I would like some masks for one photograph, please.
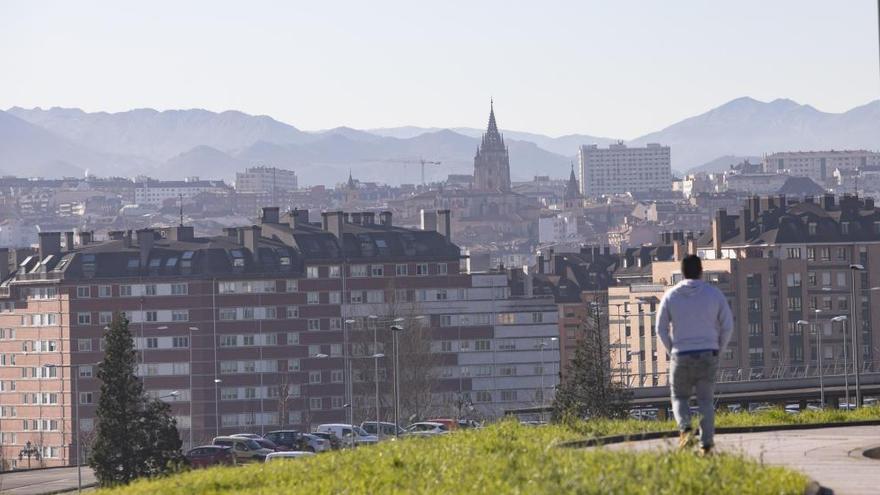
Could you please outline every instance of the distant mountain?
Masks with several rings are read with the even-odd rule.
[[[483,130],[464,127],[445,129],[412,126],[366,130],[342,127],[309,133],[266,116],[254,116],[235,111],[178,110],[160,111],[145,109],[116,113],[88,113],[78,109],[26,109],[11,108],[0,122],[0,171],[13,171],[21,175],[76,175],[86,169],[98,175],[126,175],[147,174],[160,177],[196,176],[232,180],[235,171],[259,163],[297,170],[302,184],[333,184],[345,180],[350,169],[359,180],[398,183],[419,181],[419,157],[443,164],[426,166],[427,180],[438,180],[450,173],[469,173]],[[746,97],[733,100],[716,108],[626,143],[633,146],[656,142],[671,146],[675,171],[725,169],[729,162],[774,151],[860,148],[880,149],[880,100],[840,114],[827,113],[786,99],[763,102]],[[581,144],[608,145],[613,139],[580,134],[557,137],[501,129],[510,150],[512,179],[527,180],[538,174],[565,178]]]
[[[13,175],[52,178],[60,178],[66,176],[81,176],[89,165],[100,166],[109,165],[110,160],[106,157],[79,146],[36,126],[22,120],[6,112],[0,111],[0,172],[4,175]]]
[[[759,155],[776,151],[866,148],[880,150],[880,99],[840,114],[822,112],[808,105],[804,105],[782,98],[767,103],[746,97],[736,99],[700,115],[683,120],[664,129],[636,139],[627,144],[640,145],[653,142],[671,146],[674,170],[687,170],[724,155]]]
[[[688,174],[701,172],[710,173],[721,172],[727,170],[733,165],[735,165],[747,160],[753,164],[761,163],[762,158],[759,156],[743,156],[725,155],[693,168],[686,170]]]
[[[303,142],[310,139],[310,135],[295,128],[266,116],[253,116],[236,111],[217,113],[199,109],[158,111],[151,109],[140,109],[116,113],[97,112],[87,113],[79,109],[55,108],[44,110],[39,108],[29,109],[15,107],[8,110],[11,114],[88,148],[101,152],[142,157],[157,162],[161,162],[199,146],[208,146],[226,152],[236,151],[261,141],[283,144]]]

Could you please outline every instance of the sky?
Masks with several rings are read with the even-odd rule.
[[[494,98],[499,127],[556,136],[574,133],[629,139],[651,132],[744,95],[765,101],[786,97],[828,112],[841,112],[879,98],[877,1],[873,0],[674,0],[484,1],[480,0],[396,1],[178,1],[151,0],[147,2],[2,0],[0,4],[0,107],[78,107],[88,111],[125,111],[133,108],[235,110],[268,115],[307,131],[343,126],[365,129],[406,125],[485,127],[490,96]]]

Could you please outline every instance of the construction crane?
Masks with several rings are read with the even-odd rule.
[[[420,164],[421,179],[421,183],[423,186],[426,184],[425,179],[425,165],[439,165],[442,163],[439,161],[434,161],[426,160],[420,157],[419,159],[393,159],[385,160],[383,161],[391,163],[412,164]]]

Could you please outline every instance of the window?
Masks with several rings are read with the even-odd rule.
[[[237,313],[235,308],[221,308],[219,311],[219,319],[223,321],[229,321],[237,319]]]
[[[339,265],[331,265],[329,268],[329,277],[332,278],[340,278],[341,276],[341,269]]]
[[[758,336],[762,334],[762,330],[761,323],[749,323],[749,335],[754,336]]]
[[[171,295],[184,295],[188,294],[188,284],[184,283],[176,283],[171,285]]]
[[[491,348],[490,341],[488,340],[476,340],[475,343],[474,349],[477,351],[489,351]]]
[[[309,401],[309,406],[311,410],[321,410],[323,407],[323,399],[321,398],[310,398]]]
[[[440,326],[443,327],[448,327],[453,326],[453,320],[452,315],[441,315],[439,319],[440,319]]]
[[[89,365],[78,365],[79,378],[93,378],[93,366]]]
[[[846,272],[836,272],[837,286],[840,287],[846,287],[847,285],[847,281]]]
[[[79,395],[79,400],[80,404],[92,404],[93,402],[93,393],[91,392],[80,392]]]
[[[301,367],[300,359],[288,359],[287,364],[287,368],[289,372],[296,371],[300,371],[300,365]]]
[[[330,292],[329,293],[329,304],[341,304],[342,302],[341,292],[337,291],[332,291]]]
[[[792,259],[801,259],[801,248],[787,248],[786,253],[787,254],[787,258]]]
[[[321,371],[310,371],[309,374],[309,383],[312,384],[320,384],[322,381],[322,376]]]
[[[189,348],[189,337],[173,337],[172,342],[172,348]]]
[[[810,286],[816,286],[817,284],[817,277],[815,272],[808,272],[808,282]]]
[[[350,269],[351,277],[355,278],[356,277],[367,277],[367,265],[351,265]]]
[[[147,322],[157,322],[158,320],[158,312],[156,311],[146,311],[144,314],[144,320]]]
[[[820,254],[822,261],[830,261],[831,259],[831,255],[830,248],[826,247],[822,247],[821,249],[820,247]]]
[[[285,291],[289,293],[292,292],[296,292],[298,289],[298,281],[293,279],[289,279],[285,281]]]
[[[802,285],[801,274],[799,273],[789,273],[787,276],[787,287],[799,287]]]
[[[184,322],[189,320],[189,310],[172,310],[172,321],[177,322]]]
[[[756,298],[752,298],[754,299],[748,299],[748,310],[751,312],[760,312],[761,310],[761,300]]]
[[[147,284],[149,285],[145,285],[144,290],[145,295],[149,296],[153,296],[157,295],[157,286],[154,284]]]
[[[437,263],[438,274],[443,275],[449,274],[448,273],[448,265],[445,263],[439,263],[438,265]]]
[[[490,391],[482,390],[476,392],[474,398],[476,402],[491,402],[492,398]]]
[[[308,324],[308,330],[312,331],[313,330],[320,330],[320,319],[308,319],[307,322],[308,320],[307,326]]]
[[[286,309],[286,318],[290,319],[294,318],[298,318],[299,316],[298,306],[287,306]]]
[[[416,265],[416,274],[420,276],[425,276],[429,274],[428,264],[426,263],[421,263]]]
[[[91,313],[78,313],[77,316],[77,321],[79,325],[87,325],[91,324]]]
[[[441,341],[440,346],[441,353],[442,352],[452,352],[452,342],[450,341]]]
[[[77,347],[78,351],[83,352],[88,352],[92,351],[92,339],[84,338],[80,338],[82,339],[77,339]]]
[[[87,298],[91,297],[90,288],[89,286],[78,286],[76,289],[77,298]]]
[[[374,277],[380,277],[384,276],[384,266],[382,265],[371,265],[371,276]]]
[[[102,285],[98,286],[98,297],[110,297],[112,296],[112,292],[111,287],[110,285]]]
[[[517,391],[515,390],[502,390],[501,393],[501,400],[504,401],[516,401],[517,399]]]
[[[848,256],[847,255],[847,249],[843,247],[837,247],[836,249],[835,247],[836,255],[836,259],[839,260],[847,260]]]
[[[514,376],[517,374],[515,366],[501,366],[503,367],[499,367],[498,374],[501,376]]]
[[[533,312],[532,315],[532,323],[542,323],[543,321],[543,313],[539,312]]]
[[[110,325],[108,324],[112,323],[113,313],[111,312],[100,312],[99,315],[99,324],[106,325]]]
[[[329,321],[329,326],[330,330],[341,330],[342,328],[342,322],[341,318],[330,318]]]
[[[307,295],[307,304],[319,304],[320,302],[320,296],[319,292],[308,292]]]
[[[342,383],[344,380],[344,374],[343,370],[331,370],[331,383]]]
[[[146,348],[150,349],[154,349],[158,348],[158,338],[154,337],[148,337],[150,338],[146,338]]]
[[[408,274],[408,265],[404,264],[398,264],[395,266],[395,270],[396,276],[407,276]]]
[[[332,397],[331,398],[331,407],[335,409],[338,409],[343,407],[344,403],[344,398],[340,396],[334,396]]]
[[[220,337],[220,347],[233,347],[238,345],[238,335],[224,335]]]
[[[310,279],[315,279],[319,277],[319,271],[317,266],[310,266],[306,268],[306,277]]]

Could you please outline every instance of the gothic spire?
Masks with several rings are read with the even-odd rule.
[[[490,113],[487,134],[497,134],[498,132],[496,121],[494,113],[494,100],[490,97]]]

